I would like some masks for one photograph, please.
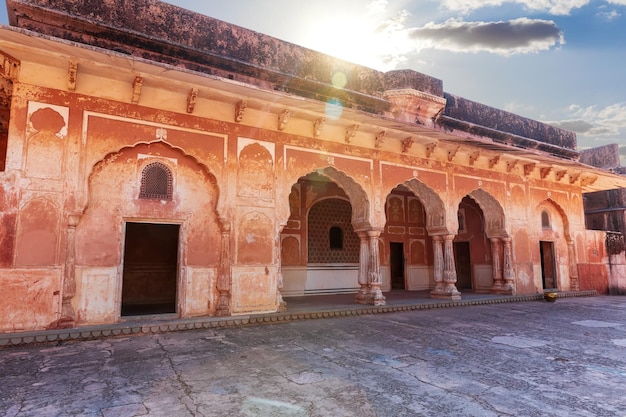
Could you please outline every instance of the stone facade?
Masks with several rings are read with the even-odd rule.
[[[596,273],[606,267],[603,242],[584,228],[582,192],[626,186],[626,179],[577,162],[574,134],[442,92],[442,81],[413,71],[377,72],[153,0],[137,0],[135,14],[121,13],[124,1],[8,0],[11,28],[0,28],[0,51],[3,55],[0,152],[0,280],[4,301],[0,306],[0,332],[120,322],[136,315],[161,314],[165,317],[233,316],[289,309],[288,296],[354,292],[355,302],[384,305],[387,290],[428,290],[433,297],[460,300],[465,290],[508,294],[536,294],[549,287],[567,291],[593,287]]]

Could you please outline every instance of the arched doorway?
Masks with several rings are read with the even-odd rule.
[[[457,273],[457,286],[459,290],[471,290],[488,292],[493,285],[491,249],[485,231],[485,221],[483,212],[477,202],[469,196],[465,196],[461,201],[458,208],[458,220],[459,226],[457,235],[454,241],[455,264]]]
[[[167,313],[175,313],[180,316],[215,314],[219,291],[214,291],[216,272],[220,263],[221,231],[216,208],[219,195],[215,177],[192,157],[166,143],[157,142],[126,147],[109,155],[95,165],[88,181],[89,200],[75,232],[76,262],[77,273],[75,302],[84,322],[114,322],[122,316]]]
[[[426,212],[422,201],[408,188],[404,185],[399,185],[387,195],[385,206],[386,223],[381,236],[384,249],[381,253],[381,270],[384,276],[383,285],[384,290],[429,290],[434,284],[431,277],[432,273],[432,244],[429,239],[426,224]]]
[[[569,226],[567,216],[560,206],[553,201],[548,199],[539,204],[535,211],[535,230],[537,230],[537,238],[538,244],[535,250],[541,272],[541,289],[558,290],[576,288],[578,284],[578,280],[576,268],[574,246],[569,234]],[[570,258],[575,261],[570,263]]]
[[[355,209],[350,198],[343,187],[322,172],[315,172],[302,177],[293,185],[289,196],[290,216],[281,233],[281,269],[283,277],[283,287],[281,292],[284,297],[321,294],[356,293],[359,289],[360,239],[354,229]]]
[[[515,278],[512,256],[512,242],[505,228],[505,215],[501,205],[491,194],[481,189],[477,189],[464,196],[459,205],[457,214],[458,218],[458,231],[454,241],[455,262],[457,270],[457,283],[459,289],[472,290],[476,292],[485,292],[511,294],[515,292],[514,282]]]

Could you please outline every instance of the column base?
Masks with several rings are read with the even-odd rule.
[[[355,298],[356,303],[359,304],[372,304],[368,301],[371,299],[370,290],[366,285],[362,285],[357,294]]]
[[[372,297],[371,302],[374,306],[385,306],[386,304],[386,299],[383,295],[381,290],[377,287],[378,288],[373,288],[371,294]]]
[[[461,294],[455,287],[451,289],[447,288],[440,290],[436,289],[430,292],[430,298],[436,299],[440,299],[451,300],[456,301],[461,300]]]

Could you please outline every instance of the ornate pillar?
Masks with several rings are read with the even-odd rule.
[[[368,304],[368,300],[370,292],[369,289],[369,276],[368,278],[370,258],[369,239],[366,231],[360,231],[356,233],[360,239],[360,248],[359,265],[358,282],[360,286],[359,291],[356,296],[356,302],[360,304]]]
[[[576,252],[574,242],[573,240],[568,240],[567,243],[568,249],[568,253],[570,284],[570,290],[575,291],[580,291],[578,276],[576,257]]]
[[[455,267],[453,247],[453,240],[455,236],[451,234],[443,236],[444,242],[443,271],[443,283],[444,285],[443,294],[431,294],[431,298],[437,298],[455,300],[460,300],[461,298],[460,292],[456,288],[457,277]]]
[[[280,230],[277,235],[276,242],[277,264],[277,288],[276,301],[278,308],[278,312],[283,312],[287,310],[287,304],[282,297],[281,291],[283,287],[282,263],[281,246],[281,241]]]
[[[379,251],[378,238],[381,232],[380,230],[371,230],[367,232],[369,239],[369,279],[370,303],[376,306],[382,306],[387,304],[381,290],[382,280],[382,276],[380,272],[380,264]]]
[[[226,316],[230,315],[231,287],[230,254],[230,236],[231,226],[226,219],[220,218],[220,222],[222,231],[221,236],[221,244],[220,265],[216,287],[219,294],[216,309],[216,315],[221,316]]]
[[[491,293],[495,293],[498,294],[502,293],[503,285],[502,273],[500,261],[500,250],[501,242],[499,238],[490,238],[491,244],[492,269],[493,283]]]
[[[57,322],[56,328],[70,328],[75,326],[75,312],[71,303],[76,291],[75,270],[75,230],[80,219],[80,215],[69,215],[68,222],[66,248],[66,258],[63,285],[61,316]]]
[[[435,287],[431,294],[432,297],[445,294],[444,289],[445,287],[443,281],[443,263],[442,236],[436,235],[432,236],[433,244],[434,263],[433,270],[433,276],[435,284]]]
[[[515,294],[515,272],[513,264],[512,247],[512,238],[506,237],[502,239],[504,244],[503,263],[503,279],[504,277],[503,293],[513,295]]]

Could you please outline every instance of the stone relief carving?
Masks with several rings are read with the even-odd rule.
[[[404,202],[402,198],[394,196],[388,197],[387,206],[387,217],[388,221],[395,222],[404,222]]]
[[[26,141],[26,160],[25,167],[26,175],[31,177],[60,179],[62,175],[62,169],[64,150],[63,142],[67,134],[67,128],[68,109],[57,106],[49,106],[43,107],[38,103],[29,103],[29,123],[27,127],[28,137]]]
[[[241,151],[239,158],[238,195],[242,196],[266,198],[272,198],[274,185],[273,176],[273,161],[272,156],[264,147],[257,143],[253,143],[244,147]]]

